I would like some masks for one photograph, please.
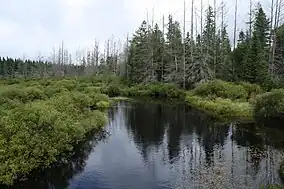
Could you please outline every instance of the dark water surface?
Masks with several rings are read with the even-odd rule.
[[[177,105],[171,106],[158,104],[121,102],[109,111],[109,123],[105,129],[105,135],[99,139],[94,136],[79,146],[74,157],[68,163],[52,168],[32,177],[27,181],[13,186],[17,188],[92,189],[144,189],[221,188],[258,188],[262,185],[281,183],[278,173],[279,164],[281,159],[284,145],[283,131],[274,130],[265,130],[253,129],[253,125],[217,124],[209,117],[184,105]]]

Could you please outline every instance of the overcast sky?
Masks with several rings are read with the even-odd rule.
[[[0,0],[1,4],[0,11],[0,56],[5,56],[20,57],[24,55],[32,58],[36,56],[36,52],[40,51],[44,56],[48,56],[54,46],[55,47],[63,40],[67,48],[74,52],[76,48],[91,47],[95,39],[99,40],[102,46],[105,40],[113,35],[119,39],[125,39],[128,32],[132,34],[146,17],[147,9],[149,13],[149,19],[152,19],[152,11],[154,7],[154,20],[161,24],[162,22],[162,16],[164,13],[166,17],[171,12],[176,20],[182,20],[183,16],[183,0]],[[238,26],[243,27],[246,15],[248,11],[248,0],[239,0]],[[227,8],[227,17],[229,21],[229,31],[232,26],[234,0],[226,0]],[[191,0],[186,0],[187,13],[186,26],[189,30],[190,22],[190,8]],[[263,6],[269,7],[269,0],[262,0]],[[197,9],[200,9],[199,0],[195,0]],[[204,0],[205,4],[214,0]],[[221,0],[216,0],[219,4]]]

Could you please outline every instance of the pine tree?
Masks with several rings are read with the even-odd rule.
[[[128,59],[129,77],[130,80],[136,83],[140,83],[149,81],[151,74],[148,68],[149,68],[149,63],[150,61],[148,60],[149,54],[149,50],[148,46],[149,40],[149,36],[148,29],[146,21],[143,21],[141,25],[137,31],[135,33],[132,40],[131,39],[130,46],[129,55]]]
[[[162,71],[164,68],[162,63],[163,55],[163,47],[164,39],[162,31],[159,28],[158,24],[155,24],[154,30],[153,30],[152,34],[152,38],[151,43],[152,41],[153,55],[153,63],[154,67],[153,68],[156,76],[156,80],[160,82],[163,81],[162,75]]]
[[[245,32],[241,31],[239,34],[239,38],[238,43],[236,48],[232,53],[231,57],[235,71],[235,75],[234,77],[236,81],[238,81],[247,80],[246,75],[248,75],[246,72],[247,68],[246,70],[248,59],[247,61],[248,57],[247,55],[249,52],[249,34],[245,34]]]
[[[233,68],[232,62],[230,58],[231,48],[229,37],[225,26],[220,33],[221,33],[219,38],[218,36],[218,45],[215,49],[219,49],[219,53],[217,53],[218,59],[216,67],[216,77],[221,79],[224,80],[233,80],[233,72],[232,68]]]
[[[216,32],[213,8],[210,6],[209,6],[206,12],[206,17],[204,29],[202,36],[202,42],[204,53],[205,58],[205,62],[208,66],[210,70],[210,75],[214,77],[215,77],[215,68],[214,61],[215,51],[216,45],[215,47]]]
[[[249,82],[262,84],[267,80],[268,72],[268,67],[269,55],[268,57],[269,49],[269,22],[260,4],[258,4],[254,22],[253,34],[252,36],[250,50],[249,55],[250,63],[249,61],[250,68],[249,72],[250,72]]]
[[[173,21],[173,19],[171,15],[169,15],[169,19],[166,37],[167,58],[165,60],[165,70],[164,74],[165,76],[165,80],[168,82],[173,82],[181,84],[182,82],[182,56],[183,50],[182,52],[183,47],[182,46],[182,38],[180,26],[179,22],[175,21]]]

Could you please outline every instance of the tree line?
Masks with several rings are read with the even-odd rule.
[[[139,83],[144,83],[156,81],[163,82],[173,82],[185,87],[194,85],[196,83],[215,78],[227,81],[243,81],[260,84],[280,83],[284,78],[283,72],[284,66],[284,24],[280,25],[279,15],[275,15],[276,20],[274,24],[269,20],[260,3],[257,5],[254,11],[254,15],[250,14],[248,25],[248,29],[240,31],[236,44],[230,42],[229,36],[227,30],[227,26],[224,21],[223,16],[223,11],[221,8],[221,27],[217,28],[215,7],[210,6],[207,8],[204,26],[201,32],[193,36],[193,31],[187,32],[184,36],[179,22],[173,20],[173,16],[169,15],[165,35],[157,24],[152,28],[145,20],[134,35],[130,42],[127,65],[127,77],[132,81]],[[236,35],[236,27],[233,34]]]
[[[238,8],[236,2],[235,13],[235,18],[233,36],[233,40],[229,40],[228,28],[226,18],[226,8],[224,0],[218,8],[215,1],[214,6],[209,6],[204,12],[205,18],[203,18],[203,2],[201,2],[200,28],[198,32],[197,28],[197,22],[194,18],[194,1],[192,0],[191,21],[190,31],[185,31],[185,18],[183,24],[175,20],[172,15],[168,16],[166,22],[164,16],[162,27],[148,21],[143,21],[131,38],[127,36],[126,42],[123,46],[113,40],[107,40],[104,52],[99,52],[99,44],[96,40],[94,47],[86,52],[76,52],[75,58],[64,47],[63,41],[58,50],[53,49],[53,53],[48,61],[43,61],[40,55],[37,61],[18,59],[0,57],[1,77],[15,77],[19,76],[30,77],[47,77],[57,75],[64,76],[68,75],[75,76],[98,74],[104,73],[118,75],[122,76],[126,79],[134,83],[166,82],[175,83],[183,87],[191,87],[197,83],[216,78],[228,81],[245,81],[260,84],[265,84],[280,83],[284,78],[284,25],[281,19],[282,12],[281,8],[283,3],[281,0],[272,0],[271,5],[271,14],[269,19],[260,3],[253,8],[251,0],[249,1],[250,9],[249,15],[247,21],[247,27],[237,34],[237,14]]]

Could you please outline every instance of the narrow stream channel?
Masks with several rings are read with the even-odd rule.
[[[239,125],[238,127],[233,124],[220,124],[214,123],[213,119],[184,105],[167,105],[147,103],[139,103],[121,102],[109,110],[109,122],[105,129],[106,136],[101,139],[92,137],[77,150],[76,155],[70,162],[63,166],[55,167],[35,176],[24,182],[13,186],[17,188],[92,189],[160,189],[223,188],[243,189],[248,188],[258,188],[262,185],[271,184],[280,184],[281,180],[278,174],[278,170],[284,145],[284,139],[275,135],[264,135],[247,130],[245,126]]]

